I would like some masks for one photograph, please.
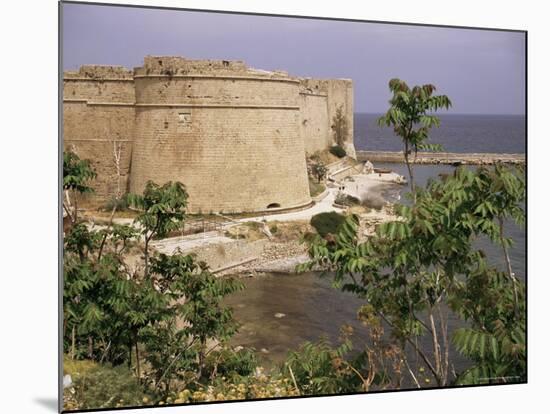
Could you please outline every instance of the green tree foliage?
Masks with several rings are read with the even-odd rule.
[[[335,348],[330,345],[326,339],[322,339],[315,343],[307,342],[301,345],[298,350],[290,352],[282,371],[287,371],[295,381],[301,395],[317,395],[338,394],[360,390],[361,378],[347,360],[348,355],[351,350],[351,341],[347,340]]]
[[[325,178],[328,171],[328,169],[326,166],[320,159],[316,158],[311,165],[311,171],[312,175],[316,178],[318,183],[319,183]]]
[[[311,219],[310,223],[317,231],[320,236],[323,237],[327,236],[329,233],[334,234],[338,233],[339,228],[345,220],[345,216],[336,212],[325,212],[314,215]]]
[[[110,223],[105,229],[93,229],[89,223],[78,223],[66,234],[64,242],[64,349],[70,350],[70,359],[84,358],[115,366],[127,363],[129,367],[135,367],[135,376],[143,391],[155,395],[167,395],[174,380],[198,384],[215,378],[218,373],[228,369],[247,370],[255,362],[243,353],[226,351],[226,342],[237,329],[231,310],[220,303],[225,296],[243,287],[231,278],[217,279],[209,270],[205,263],[197,261],[194,257],[177,252],[171,256],[161,254],[145,255],[145,266],[139,267],[127,254],[141,242],[141,235],[149,240],[154,236],[165,236],[183,223],[187,194],[181,183],[171,183],[161,186],[149,182],[142,196],[131,195],[133,205],[142,209],[136,221],[140,228]],[[81,382],[77,385],[90,394],[89,386]],[[105,406],[116,406],[114,400],[106,400]],[[147,361],[144,371],[142,361]],[[83,400],[80,406],[89,404]]]
[[[398,219],[378,226],[375,237],[363,240],[357,236],[358,218],[352,215],[344,222],[335,238],[315,238],[310,246],[311,263],[301,268],[306,269],[317,263],[334,272],[335,282],[345,290],[353,292],[365,300],[372,308],[372,313],[390,326],[392,335],[401,347],[412,347],[439,386],[450,384],[448,308],[471,324],[472,328],[509,342],[499,367],[509,366],[511,373],[494,367],[499,376],[511,375],[523,378],[521,369],[525,364],[521,350],[521,338],[513,333],[524,328],[524,313],[521,304],[523,287],[521,283],[487,264],[483,252],[474,248],[472,244],[476,238],[483,235],[495,238],[499,225],[494,223],[509,210],[520,221],[523,214],[522,205],[524,187],[522,173],[515,170],[500,167],[494,171],[483,167],[475,173],[463,168],[457,169],[453,175],[441,180],[430,182],[426,190],[418,190],[415,205],[397,207]],[[454,338],[459,350],[474,358],[478,366],[490,366],[494,354],[462,346],[464,339],[459,333]],[[488,187],[499,193],[497,200],[510,199],[503,192],[515,195],[510,203],[492,202],[486,191]],[[419,338],[427,334],[431,341],[431,351],[419,346]],[[508,187],[501,183],[503,175]]]
[[[156,372],[155,380],[157,388],[163,385],[166,392],[170,390],[170,381],[176,378],[184,379],[189,372],[193,372],[196,380],[200,380],[213,373],[205,373],[206,358],[212,349],[208,349],[207,342],[210,338],[224,344],[236,331],[237,327],[230,308],[222,306],[221,301],[224,296],[243,288],[242,284],[233,279],[225,278],[216,278],[208,269],[204,262],[197,262],[193,256],[177,254],[170,256],[161,254],[152,259],[152,277],[156,279],[160,291],[171,299],[172,304],[167,311],[167,320],[146,330],[148,337],[147,346],[150,356],[149,361]],[[177,320],[185,321],[185,329],[176,329]]]
[[[395,134],[403,140],[403,152],[411,180],[411,190],[414,195],[415,187],[414,176],[410,158],[411,153],[417,154],[418,150],[441,150],[441,146],[427,143],[429,130],[434,126],[439,127],[440,119],[432,113],[443,108],[448,109],[451,105],[450,99],[445,95],[433,95],[436,89],[434,85],[428,84],[411,88],[402,80],[395,78],[389,81],[389,88],[392,94],[390,101],[390,107],[386,113],[378,119],[378,125],[383,126],[392,126]]]
[[[184,222],[188,196],[184,185],[178,182],[169,182],[161,186],[151,181],[148,181],[142,195],[130,194],[127,196],[129,205],[136,209],[140,210],[140,214],[136,217],[135,222],[141,225],[145,243],[145,276],[148,276],[149,260],[149,243],[153,237],[165,237],[172,231],[180,229]]]
[[[345,150],[342,146],[338,145],[334,145],[329,148],[329,152],[334,155],[338,157],[338,158],[342,158],[346,156],[347,154]]]
[[[339,147],[343,146],[349,137],[349,122],[347,118],[344,113],[343,106],[344,105],[340,105],[336,110],[336,112],[333,118],[333,123],[331,126],[334,136],[334,140]],[[343,155],[345,157],[345,150]]]
[[[63,207],[70,220],[72,225],[76,224],[78,219],[78,213],[77,194],[89,193],[94,190],[89,186],[89,182],[96,177],[96,173],[91,166],[89,160],[81,160],[75,152],[68,151],[63,153],[63,188],[64,194]]]

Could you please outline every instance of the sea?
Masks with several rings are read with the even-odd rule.
[[[480,115],[442,114],[439,117],[441,121],[440,127],[433,127],[430,132],[429,142],[441,144],[446,152],[469,153],[525,153],[526,145],[526,118],[522,115]],[[377,119],[383,114],[365,113],[354,113],[354,142],[357,150],[386,151],[402,151],[402,142],[394,133],[392,128],[378,126]]]

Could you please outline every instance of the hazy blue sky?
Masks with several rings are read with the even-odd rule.
[[[122,65],[130,68],[140,66],[145,55],[178,55],[195,59],[227,59],[243,60],[250,66],[266,70],[283,69],[292,75],[328,78],[350,78],[354,80],[356,112],[382,112],[387,109],[389,96],[387,84],[390,78],[399,77],[410,84],[431,83],[436,85],[439,93],[447,94],[453,102],[453,113],[505,114],[523,114],[525,103],[525,50],[523,33],[427,27],[257,16],[72,4],[65,4],[63,10],[63,69],[75,69],[84,64]]]

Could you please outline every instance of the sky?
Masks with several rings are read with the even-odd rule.
[[[326,20],[244,15],[77,4],[63,4],[63,70],[74,70],[84,64],[121,65],[131,69],[141,65],[145,55],[175,55],[193,59],[243,60],[251,67],[268,70],[284,70],[295,76],[326,78],[351,78],[354,83],[355,112],[385,113],[389,98],[388,80],[397,77],[412,85],[431,83],[437,87],[437,94],[447,94],[454,105],[449,112],[464,114],[525,114],[525,33],[497,31]]]

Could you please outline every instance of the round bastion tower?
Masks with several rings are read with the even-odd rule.
[[[261,211],[272,209],[300,207],[311,202],[309,190],[303,138],[300,133],[299,79],[289,77],[285,72],[268,72],[248,68],[241,61],[189,60],[178,57],[161,57],[147,56],[142,67],[134,69],[136,100],[135,111],[136,120],[130,176],[130,192],[141,193],[148,179],[160,184],[170,181],[180,181],[185,185],[189,194],[188,212],[221,212],[226,213]]]

